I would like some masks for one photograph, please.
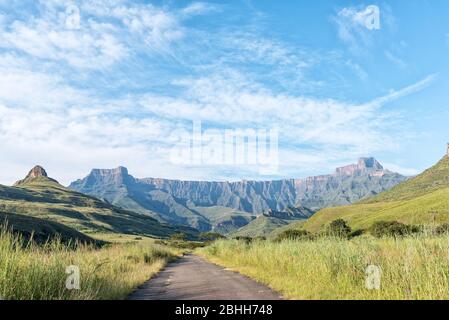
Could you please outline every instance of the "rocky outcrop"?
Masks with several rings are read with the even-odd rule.
[[[46,179],[57,183],[57,181],[48,177],[47,173],[44,168],[38,165],[33,168],[30,171],[24,179],[18,181],[13,185],[16,186],[20,186],[20,185],[32,182],[39,178],[44,178]]]

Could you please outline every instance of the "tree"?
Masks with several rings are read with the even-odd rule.
[[[287,230],[281,233],[277,236],[276,241],[291,240],[307,240],[312,238],[312,235],[308,232],[304,230],[298,230],[292,229],[294,230]]]
[[[333,221],[332,221],[328,226],[326,231],[327,235],[341,238],[349,238],[350,234],[351,234],[352,230],[348,225],[346,221],[342,219],[338,219]]]

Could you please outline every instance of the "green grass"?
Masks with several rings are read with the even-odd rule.
[[[449,187],[449,157],[446,156],[435,165],[416,177],[408,180],[398,185],[386,192],[380,194],[376,197],[364,201],[367,203],[373,203],[395,201],[401,201],[414,199],[430,193],[432,193],[441,189]]]
[[[63,244],[72,244],[79,243],[95,245],[100,245],[105,242],[96,240],[76,230],[59,223],[23,215],[0,212],[0,229],[10,229],[13,233],[22,237],[27,241],[31,239],[38,244],[43,244],[54,238],[59,238]]]
[[[332,221],[338,219],[345,219],[353,229],[365,229],[370,227],[374,223],[378,221],[396,221],[408,224],[420,224],[427,225],[435,223],[439,224],[449,222],[449,157],[445,157],[437,164],[420,175],[414,178],[402,183],[390,190],[380,194],[373,198],[353,205],[323,209],[310,218],[302,227],[308,230],[314,232],[321,230]]]
[[[280,234],[288,230],[302,230],[303,228],[303,226],[307,220],[299,220],[301,221],[296,221],[282,227],[277,228],[271,232],[268,236],[269,238],[273,239],[277,237]]]
[[[78,300],[105,299],[122,299],[129,295],[137,286],[143,283],[160,270],[168,261],[176,256],[181,251],[152,243],[138,244],[115,244],[99,249],[86,246],[79,246],[77,250],[72,250],[57,241],[41,246],[30,244],[26,246],[24,242],[10,233],[3,231],[0,235],[0,295],[2,299],[25,300],[47,300],[74,299]],[[65,284],[68,276],[65,272],[67,267],[73,265],[78,266],[80,270],[80,290],[67,290]]]
[[[257,241],[250,244],[237,240],[218,241],[207,247],[198,252],[213,262],[239,272],[263,283],[281,293],[288,299],[449,299],[449,237],[427,238],[423,237],[396,239],[376,239],[365,236],[350,241],[334,239],[321,239],[314,241],[286,241],[279,243],[267,241]],[[370,290],[366,288],[366,268],[370,265],[380,266],[382,273],[380,290]]]
[[[259,217],[252,221],[247,225],[243,227],[234,233],[229,236],[236,237],[238,236],[243,237],[265,237],[267,236],[276,229],[283,227],[288,225],[290,221],[288,222],[284,220],[276,218],[263,216],[259,216]]]
[[[241,227],[249,223],[257,217],[252,213],[245,212],[241,211],[231,208],[219,206],[202,207],[200,206],[189,206],[189,209],[199,214],[209,221],[212,227],[212,232],[220,233],[225,235],[237,231]]]

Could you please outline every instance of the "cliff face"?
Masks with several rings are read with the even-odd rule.
[[[296,202],[302,206],[314,209],[320,209],[326,207],[344,205],[350,204],[377,194],[390,189],[401,182],[405,181],[407,178],[399,174],[386,170],[375,158],[360,158],[358,163],[338,168],[333,174],[295,180],[296,198]]]
[[[280,210],[295,202],[295,189],[293,180],[267,181],[218,182],[191,181],[165,180],[148,178],[139,180],[140,183],[146,184],[165,191],[177,198],[189,200],[199,206],[218,206],[229,207],[246,212],[261,213],[269,209]]]
[[[77,191],[103,198],[114,204],[139,212],[147,213],[165,222],[190,225],[202,230],[209,230],[215,228],[210,219],[199,213],[195,207],[225,207],[237,210],[243,214],[259,215],[270,210],[277,212],[285,211],[289,207],[303,207],[315,210],[325,207],[349,204],[371,196],[387,190],[406,179],[402,176],[384,169],[378,161],[372,158],[362,158],[355,164],[339,168],[332,174],[300,179],[289,179],[274,181],[209,182],[205,181],[190,181],[172,180],[151,178],[139,179],[132,177],[125,168],[121,167],[116,169],[106,170],[95,169],[85,178],[72,183],[69,187]],[[235,214],[230,220],[235,220]],[[250,216],[245,216],[246,221]]]

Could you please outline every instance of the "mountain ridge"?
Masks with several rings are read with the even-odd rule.
[[[449,173],[449,157],[445,156],[436,164],[417,176],[401,183],[391,189],[371,198],[352,205],[339,207],[327,208],[321,210],[304,223],[303,227],[311,231],[317,231],[323,228],[327,224],[336,219],[344,219],[354,228],[360,228],[365,229],[370,227],[374,223],[378,221],[396,221],[408,224],[428,224],[449,223]]]
[[[194,207],[210,207],[231,208],[235,210],[253,215],[261,215],[269,210],[282,211],[289,207],[304,207],[314,210],[333,205],[343,205],[353,203],[384,191],[405,180],[405,177],[384,169],[375,158],[360,158],[356,164],[338,168],[332,174],[300,179],[286,179],[267,181],[254,181],[246,180],[234,182],[220,181],[193,181],[173,180],[158,178],[134,178],[125,167],[119,167],[115,169],[93,169],[86,178],[75,180],[68,188],[104,199],[111,203],[124,208],[146,214],[164,222],[188,225],[203,231],[209,231],[215,227],[208,218],[195,211]]]

